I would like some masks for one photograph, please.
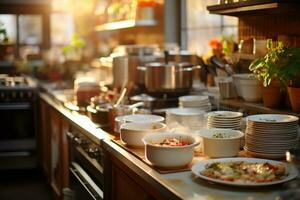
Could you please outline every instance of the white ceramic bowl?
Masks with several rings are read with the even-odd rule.
[[[237,92],[238,96],[242,97],[245,101],[252,102],[257,102],[261,101],[262,97],[262,94],[261,89],[259,83],[259,81],[255,78],[253,74],[235,74],[234,76],[233,74],[233,79]]]
[[[120,129],[120,133],[121,141],[127,145],[134,147],[144,147],[144,142],[143,144],[142,138],[146,136],[146,135],[158,133],[166,130],[166,125],[162,123],[141,123],[131,122],[129,123],[125,123],[121,125]]]
[[[157,134],[146,135],[143,139],[145,146],[145,151],[146,159],[154,165],[154,166],[162,168],[179,168],[183,167],[187,165],[192,161],[194,154],[194,147],[198,145],[199,143],[194,137],[186,134],[172,133],[161,133]],[[190,145],[180,146],[163,146],[154,144],[152,143],[157,143],[161,142],[167,138],[175,138],[179,140],[185,140],[189,141]]]
[[[203,153],[207,156],[215,158],[228,157],[232,157],[237,156],[240,148],[240,145],[241,139],[244,135],[245,134],[241,132],[236,130],[224,129],[203,129],[198,132],[198,134],[202,137],[203,145]],[[220,133],[229,138],[214,138],[212,135]]]
[[[206,120],[205,118],[206,112],[200,109],[196,108],[173,108],[175,109],[171,109],[167,110],[166,115],[166,123],[169,129],[176,129],[178,125],[179,127],[182,126],[186,127],[190,129],[199,129],[205,126],[206,124]]]
[[[127,122],[147,123],[156,123],[160,122],[160,123],[164,122],[164,117],[158,116],[159,115],[141,114],[131,114],[133,115],[129,115],[119,116],[115,117],[115,124],[114,131],[118,133],[120,133],[120,129],[121,125]]]
[[[144,122],[151,123],[162,122],[164,121],[164,117],[162,117],[157,115],[141,114],[135,114],[131,115],[125,115],[123,119],[127,122],[139,122],[146,123]]]

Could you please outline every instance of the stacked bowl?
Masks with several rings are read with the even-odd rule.
[[[245,138],[245,150],[252,156],[265,158],[274,159],[284,158],[287,150],[297,147],[298,137],[298,117],[290,115],[270,114],[262,114],[260,115],[253,115],[247,117],[247,124]]]
[[[195,108],[206,111],[206,112],[211,111],[212,107],[211,102],[210,104],[209,98],[208,96],[198,95],[189,95],[187,96],[183,96],[179,97],[179,107],[186,108]]]
[[[203,128],[206,126],[206,122],[205,118],[206,112],[202,110],[194,108],[176,108],[172,109],[169,109],[166,113],[166,123],[170,131],[174,132],[189,133]]]
[[[223,111],[216,111],[212,112],[209,112],[207,116],[207,128],[220,128],[227,129],[240,130],[241,128],[241,122],[243,114],[241,112]]]

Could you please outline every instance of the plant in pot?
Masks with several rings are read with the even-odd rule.
[[[268,38],[267,43],[267,52],[265,56],[257,59],[252,62],[249,67],[250,70],[256,77],[261,83],[262,94],[264,106],[272,108],[278,107],[280,103],[282,97],[281,76],[281,71],[283,68],[284,62],[282,62],[284,58],[284,54],[285,48],[282,42],[278,42],[278,44],[274,45],[272,40]]]
[[[280,79],[287,87],[288,94],[292,109],[295,112],[300,112],[300,48],[295,48],[289,47],[291,48],[284,48],[282,59],[282,66],[279,72],[279,75]]]

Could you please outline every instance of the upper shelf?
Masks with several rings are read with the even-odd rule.
[[[95,29],[97,31],[104,31],[117,30],[121,29],[137,27],[144,26],[153,26],[157,25],[157,21],[155,20],[122,20],[124,21],[119,21],[115,22],[107,23],[100,25],[96,26]]]
[[[281,13],[299,10],[300,4],[299,5],[300,2],[296,0],[249,0],[245,1],[239,2],[224,4],[208,6],[207,9],[211,14],[217,14],[233,16],[239,16],[253,14],[257,14],[262,13],[260,14],[277,13]]]

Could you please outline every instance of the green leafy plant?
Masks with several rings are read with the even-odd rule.
[[[0,44],[3,43],[8,42],[8,38],[6,29],[5,29],[4,25],[0,20]]]
[[[281,69],[280,67],[279,75],[281,82],[285,83],[284,84],[289,86],[300,87],[300,49],[298,48],[285,48],[283,53],[282,60]]]
[[[63,52],[67,57],[71,57],[73,59],[80,59],[81,57],[82,51],[86,44],[85,40],[78,35],[79,34],[74,34],[72,37],[70,44],[67,45],[63,47]]]
[[[270,84],[272,80],[277,79],[281,80],[281,77],[282,63],[285,52],[285,48],[282,42],[278,42],[276,46],[274,45],[272,40],[268,38],[267,43],[267,53],[264,57],[260,58],[257,59],[252,62],[249,67],[250,71],[255,75],[258,80],[263,81],[263,85],[266,87]]]

